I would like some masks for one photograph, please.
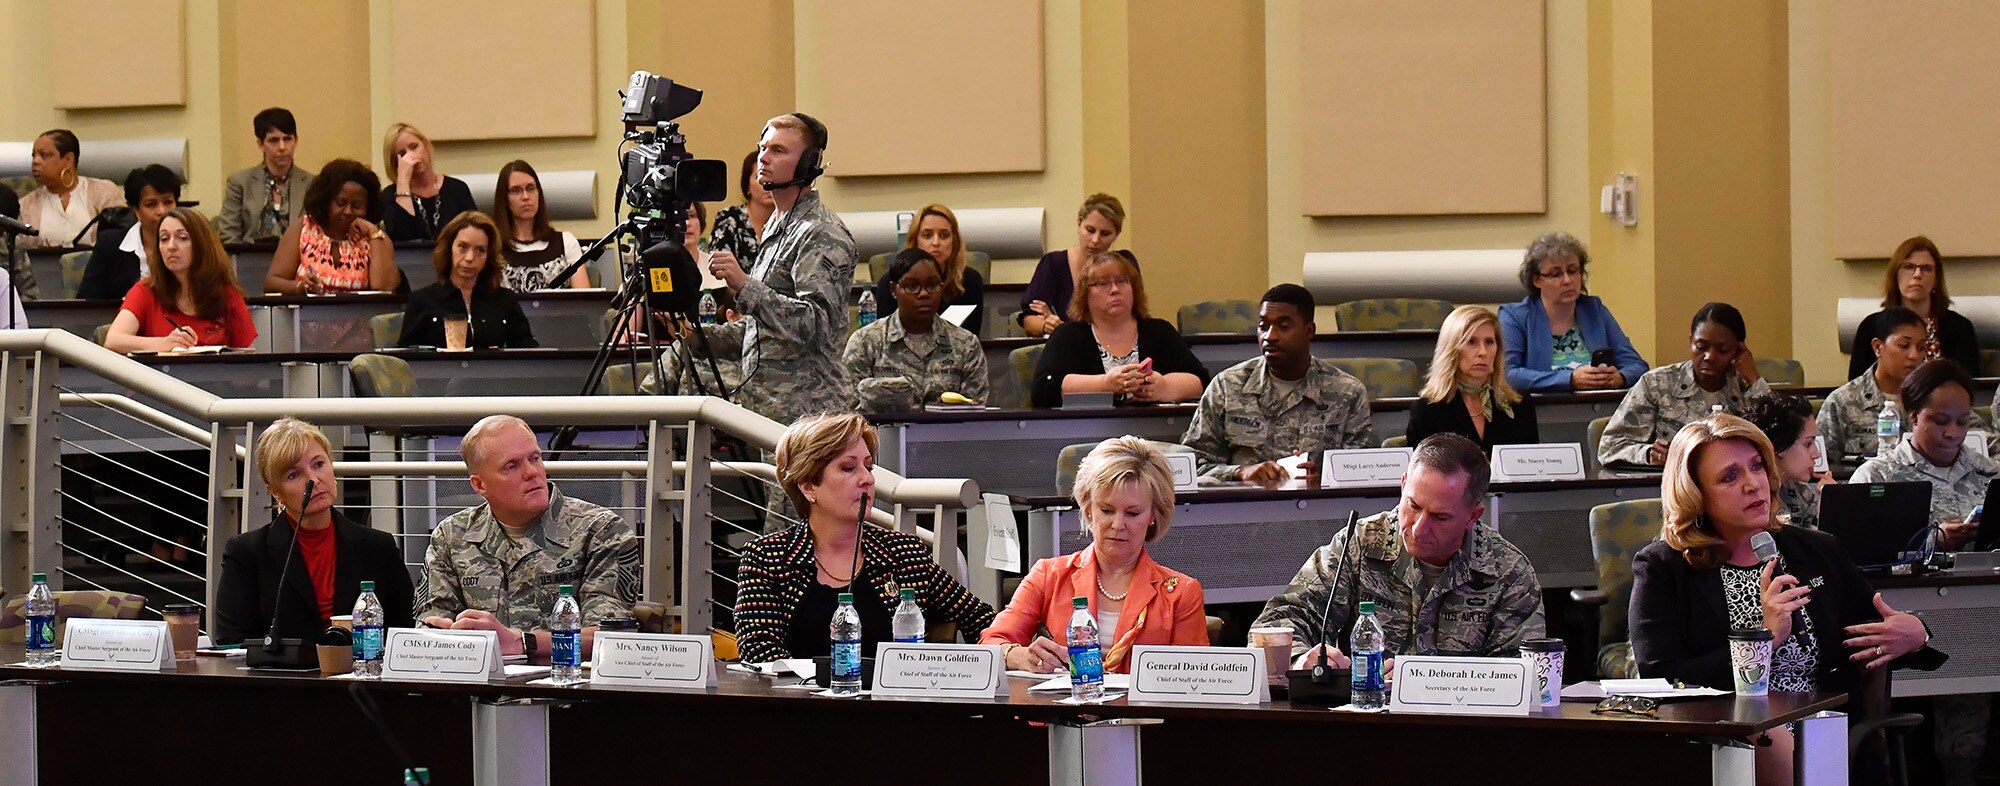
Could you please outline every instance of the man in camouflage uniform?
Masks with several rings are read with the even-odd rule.
[[[467,434],[461,446],[474,490],[487,502],[449,516],[433,531],[416,597],[415,618],[431,626],[496,631],[503,655],[526,654],[546,660],[551,638],[544,618],[554,607],[560,585],[574,585],[583,616],[586,658],[598,620],[627,614],[642,590],[640,550],[633,528],[613,512],[587,502],[564,497],[546,477],[535,436],[525,422],[511,416],[495,415],[479,421]]]
[[[1525,554],[1481,520],[1490,474],[1484,451],[1465,437],[1446,433],[1427,438],[1417,448],[1404,480],[1399,508],[1361,520],[1355,527],[1345,529],[1311,555],[1284,593],[1268,601],[1255,626],[1288,626],[1294,631],[1293,662],[1302,667],[1317,659],[1316,648],[1327,641],[1330,660],[1337,669],[1347,664],[1339,637],[1351,624],[1360,601],[1374,601],[1385,636],[1385,652],[1392,655],[1512,656],[1522,642],[1545,636],[1544,612],[1539,584]]]
[[[842,360],[849,382],[855,386],[859,410],[871,413],[909,411],[938,400],[943,392],[956,392],[975,402],[986,402],[988,394],[987,368],[978,336],[937,316],[944,284],[934,259],[919,249],[899,251],[889,270],[898,311],[856,331],[849,339]]]
[[[1209,480],[1277,485],[1289,476],[1275,461],[1307,451],[1376,447],[1369,397],[1365,385],[1330,362],[1311,357],[1311,343],[1316,331],[1313,296],[1301,286],[1281,283],[1266,292],[1260,305],[1257,332],[1262,354],[1217,374],[1205,391],[1181,442],[1198,452],[1201,476]],[[1307,477],[1316,477],[1319,467],[1308,462]]]

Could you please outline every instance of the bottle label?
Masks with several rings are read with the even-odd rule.
[[[1351,690],[1358,691],[1381,691],[1385,689],[1385,683],[1383,671],[1384,657],[1380,651],[1371,653],[1354,655],[1352,659]]]
[[[831,659],[832,677],[841,678],[858,679],[861,675],[861,646],[859,642],[835,642],[832,648]]]
[[[55,649],[55,615],[35,615],[28,618],[27,635],[27,650]]]
[[[917,644],[926,643],[924,635],[920,633],[910,636],[900,637],[894,638],[894,643],[903,644]]]
[[[551,665],[577,667],[581,665],[581,654],[579,644],[580,633],[573,631],[551,633]]]
[[[1884,418],[1878,420],[1876,430],[1878,437],[1894,437],[1899,436],[1900,428],[1900,421],[1893,419]]]
[[[384,630],[381,626],[365,626],[357,625],[354,629],[354,640],[353,644],[354,658],[358,661],[379,661],[383,658]]]
[[[1073,685],[1101,683],[1103,679],[1103,665],[1100,647],[1094,646],[1073,646],[1069,648],[1071,667],[1071,678]]]

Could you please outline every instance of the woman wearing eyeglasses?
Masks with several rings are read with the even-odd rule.
[[[1589,254],[1574,236],[1558,231],[1539,236],[1527,250],[1518,276],[1528,294],[1521,302],[1502,305],[1499,311],[1506,379],[1513,388],[1526,392],[1619,389],[1633,385],[1649,368],[1601,300],[1586,293]],[[1609,349],[1612,363],[1596,363],[1595,354]]]
[[[1201,396],[1209,375],[1171,323],[1149,316],[1143,280],[1135,263],[1117,253],[1099,253],[1082,266],[1068,309],[1068,320],[1054,330],[1038,362],[1031,390],[1034,407],[1059,406],[1062,394],[1111,392],[1141,403],[1171,403],[1191,400]]]
[[[1974,326],[1968,318],[1949,309],[1952,301],[1947,292],[1944,260],[1936,245],[1928,237],[1916,236],[1902,242],[1889,259],[1885,271],[1883,309],[1899,306],[1912,310],[1923,319],[1925,338],[1921,345],[1925,359],[1950,359],[1971,374],[1979,372],[1978,339]],[[1872,339],[1888,339],[1881,311],[1863,319],[1856,331],[1847,379],[1854,379],[1867,372],[1875,357],[1870,351]]]
[[[842,357],[847,378],[855,384],[860,409],[865,412],[907,411],[938,400],[946,393],[955,393],[974,402],[986,402],[989,385],[981,344],[974,333],[937,317],[946,283],[937,260],[924,250],[909,247],[896,253],[885,276],[897,310],[851,334]]]

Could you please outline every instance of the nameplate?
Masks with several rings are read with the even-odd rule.
[[[1413,454],[1411,447],[1326,451],[1321,475],[1322,487],[1375,487],[1399,485]]]
[[[1504,445],[1494,446],[1491,459],[1492,480],[1499,481],[1580,480],[1586,478],[1581,446],[1576,443],[1547,443],[1543,444]]]
[[[1177,491],[1194,490],[1197,486],[1197,457],[1195,453],[1179,452],[1168,452],[1163,454],[1170,469],[1173,487]]]
[[[929,644],[894,643],[884,642],[877,645],[872,693],[876,697],[889,696],[944,698],[962,698],[986,700],[1007,694],[1008,687],[1001,647],[996,645]]]
[[[1830,472],[1830,465],[1824,435],[1815,435],[1815,442],[1817,453],[1812,471],[1817,474]]]
[[[1129,703],[1166,702],[1224,704],[1257,704],[1270,702],[1264,650],[1260,648],[1136,645],[1131,652],[1131,687],[1127,697]]]
[[[104,670],[148,672],[170,671],[176,667],[166,621],[154,621],[80,618],[71,618],[66,621],[59,666],[63,669]]]
[[[708,636],[627,632],[600,632],[594,637],[590,681],[594,685],[703,690],[716,687],[712,639]]]
[[[400,628],[386,631],[383,678],[430,682],[486,683],[504,677],[496,632],[488,630],[452,630]]]
[[[1535,705],[1534,676],[1524,659],[1429,656],[1402,656],[1397,658],[1390,708],[1394,712],[1470,715],[1528,715]]]

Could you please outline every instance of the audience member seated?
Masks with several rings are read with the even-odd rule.
[[[922,249],[940,264],[945,288],[941,296],[942,306],[972,306],[973,310],[960,325],[977,337],[982,331],[984,324],[984,277],[979,271],[969,266],[967,253],[955,214],[944,205],[934,203],[923,206],[918,212],[905,242],[905,249]],[[875,285],[876,300],[882,318],[893,314],[899,306],[893,291],[894,281],[886,275]]]
[[[588,502],[564,496],[545,474],[541,449],[529,425],[517,417],[497,414],[480,420],[467,433],[460,448],[474,490],[485,502],[449,516],[435,528],[425,555],[423,581],[418,586],[415,617],[433,627],[496,631],[502,653],[547,662],[552,640],[545,616],[554,607],[560,586],[572,586],[583,615],[582,656],[588,661],[598,622],[608,617],[629,615],[642,590],[641,549],[633,528],[614,512]]]
[[[1895,403],[1907,430],[1911,414],[1901,406],[1900,391],[1903,380],[1926,360],[1923,345],[1926,336],[1923,318],[1910,309],[1892,305],[1870,318],[1876,320],[1876,335],[1865,349],[1857,343],[1856,353],[1865,352],[1876,359],[1872,365],[1828,395],[1817,416],[1818,431],[1826,436],[1827,449],[1836,457],[1865,457],[1878,454],[1876,423],[1885,403]]]
[[[380,185],[375,174],[357,161],[338,158],[328,162],[305,193],[302,218],[287,231],[274,253],[272,265],[265,279],[265,291],[286,294],[310,294],[366,290],[387,291],[396,289],[401,281],[391,242],[380,226],[382,210],[378,196]]]
[[[1853,691],[1863,669],[1897,667],[1936,668],[1945,656],[1926,647],[1929,634],[1920,618],[1889,608],[1832,535],[1788,525],[1773,515],[1779,464],[1765,435],[1746,420],[1726,414],[1689,422],[1672,440],[1661,487],[1665,521],[1662,538],[1644,547],[1634,559],[1634,581],[1629,611],[1631,642],[1641,675],[1732,691],[1728,635],[1736,629],[1767,629],[1774,639],[1769,686],[1772,692]],[[1768,731],[1772,745],[1757,747],[1758,783],[1791,783],[1792,740],[1787,726]],[[1757,533],[1769,533],[1776,541],[1779,557],[1761,563],[1751,542]]]
[[[1294,668],[1310,667],[1324,650],[1333,668],[1347,668],[1348,656],[1341,651],[1361,601],[1372,601],[1384,632],[1385,655],[1516,657],[1520,643],[1545,636],[1544,610],[1539,583],[1526,556],[1482,519],[1490,473],[1485,454],[1475,442],[1444,432],[1418,444],[1402,484],[1399,506],[1344,528],[1310,556],[1284,592],[1269,601],[1253,625],[1292,627]]]
[[[1319,450],[1376,447],[1369,396],[1365,385],[1330,361],[1312,357],[1312,340],[1316,332],[1314,298],[1304,287],[1290,283],[1274,286],[1262,296],[1256,330],[1262,354],[1222,371],[1205,390],[1181,442],[1198,453],[1198,472],[1204,479],[1277,485],[1291,476],[1277,461]],[[1317,478],[1318,463],[1306,460],[1303,469],[1308,480]]]
[[[21,221],[40,230],[38,237],[20,237],[18,241],[28,248],[96,245],[95,228],[84,230],[102,210],[122,204],[118,186],[108,180],[81,176],[78,169],[80,146],[78,138],[68,129],[55,129],[43,133],[34,140],[31,151],[31,175],[39,186],[21,199]]]
[[[214,641],[219,644],[234,644],[270,636],[316,641],[333,616],[351,613],[362,581],[374,581],[389,627],[412,627],[413,586],[399,546],[392,535],[352,521],[334,508],[341,497],[333,469],[331,442],[316,426],[287,416],[272,423],[258,436],[258,469],[279,510],[268,525],[231,537],[224,548],[220,581],[216,595]],[[310,598],[302,598],[280,583],[311,587]],[[286,574],[305,577],[304,581],[287,580]]]
[[[747,664],[831,654],[829,628],[840,595],[850,594],[862,626],[862,653],[873,653],[878,642],[892,641],[892,610],[899,604],[898,589],[912,589],[928,624],[956,623],[958,634],[973,641],[995,620],[994,609],[974,596],[931,558],[931,547],[916,536],[867,525],[858,517],[873,495],[877,432],[857,413],[806,416],[790,426],[778,440],[775,470],[793,509],[801,512],[806,520],[755,539],[743,547],[734,617],[741,660]]]
[[[1557,231],[1540,236],[1528,247],[1519,276],[1528,294],[1522,301],[1503,305],[1499,312],[1507,382],[1523,392],[1574,391],[1623,388],[1636,382],[1648,366],[1600,298],[1586,294],[1589,256],[1581,242],[1568,233]],[[1610,350],[1611,364],[1598,364],[1592,356],[1600,350]]]
[[[2000,465],[1981,452],[1963,449],[1965,438],[1977,418],[1972,409],[1973,379],[1953,361],[1942,359],[1926,361],[1904,379],[1899,393],[1910,414],[1911,431],[1894,448],[1863,463],[1849,479],[1854,483],[1925,481],[1932,485],[1930,519],[1945,547],[1956,551],[1971,541],[1977,525],[1967,520],[1972,509],[1983,502],[1989,484],[2000,472]]]
[[[231,174],[227,179],[222,209],[217,219],[219,234],[225,244],[274,242],[284,236],[292,223],[303,211],[304,196],[314,177],[314,173],[295,166],[297,131],[295,117],[286,109],[274,107],[259,112],[253,119],[253,128],[262,156],[260,164]]]
[[[1830,472],[1816,472],[1813,467],[1822,456],[1816,439],[1820,434],[1811,404],[1801,397],[1780,393],[1768,393],[1750,398],[1742,416],[1758,428],[1772,444],[1777,459],[1778,497],[1790,525],[1811,529],[1818,529],[1820,490],[1822,486],[1834,482]]]
[[[1200,396],[1208,374],[1172,323],[1150,316],[1144,285],[1136,264],[1123,255],[1104,253],[1091,258],[1082,271],[1068,306],[1069,321],[1052,333],[1035,371],[1032,396],[1035,407],[1058,406],[1061,394],[1111,392],[1138,402],[1165,403],[1185,401]]]
[[[383,162],[392,184],[381,196],[383,227],[391,239],[398,242],[432,242],[439,236],[445,223],[463,212],[478,210],[467,185],[461,180],[443,175],[435,170],[433,147],[429,139],[416,128],[404,123],[394,123],[387,129],[383,141]]]
[[[1021,300],[1020,322],[1028,336],[1049,336],[1065,321],[1067,305],[1081,282],[1086,264],[1099,255],[1108,253],[1122,231],[1126,214],[1121,202],[1111,195],[1098,193],[1086,198],[1078,213],[1078,244],[1068,249],[1050,252],[1040,259]],[[1118,254],[1128,259],[1136,270],[1136,256],[1128,250],[1118,250]]]
[[[109,216],[127,211],[113,210],[99,225],[106,242],[96,246],[91,252],[77,291],[77,298],[89,300],[109,300],[122,298],[139,280],[150,275],[149,263],[158,235],[158,227],[161,217],[178,206],[183,180],[164,165],[154,164],[132,170],[125,179],[124,190],[133,220],[115,235]],[[109,242],[114,237],[121,238],[116,244]]]
[[[1691,322],[1690,359],[1646,372],[1627,393],[1610,419],[1597,448],[1601,464],[1663,465],[1669,443],[1683,425],[1710,414],[1719,405],[1725,413],[1741,413],[1747,397],[1769,393],[1769,386],[1761,380],[1749,348],[1743,318],[1735,306],[1713,302],[1701,306]]]
[[[399,340],[399,346],[443,348],[449,346],[447,322],[465,320],[464,348],[529,348],[538,346],[515,292],[502,286],[502,264],[495,252],[501,235],[493,221],[482,213],[468,211],[460,214],[447,224],[432,254],[438,282],[410,292]]]
[[[758,150],[753,149],[744,159],[739,172],[739,191],[743,196],[743,203],[725,208],[717,214],[709,242],[710,250],[728,250],[748,268],[754,266],[756,253],[765,227],[776,207],[774,198],[753,175],[757,167]]]
[[[667,381],[663,387],[659,385],[654,374],[649,369],[639,384],[640,393],[672,395],[707,395],[729,398],[742,385],[742,370],[739,345],[725,343],[719,336],[706,343],[690,332],[685,339],[674,342],[672,355],[662,359],[662,364],[670,366],[662,370]],[[742,318],[736,307],[735,295],[724,285],[706,291],[716,302],[718,323],[726,325]],[[712,365],[703,347],[714,351],[715,357]],[[656,325],[670,325],[665,321],[656,321]]]
[[[1974,325],[1968,318],[1950,309],[1952,302],[1947,290],[1944,260],[1936,245],[1927,237],[1916,236],[1901,243],[1888,261],[1884,278],[1883,309],[1900,306],[1915,312],[1922,320],[1924,336],[1921,346],[1925,359],[1949,358],[1971,373],[1979,371],[1979,344]],[[1863,319],[1856,331],[1850,355],[1848,378],[1860,377],[1873,359],[1868,351],[1873,339],[1887,337],[1889,329],[1882,311]]]
[[[589,287],[588,272],[580,266],[566,282],[555,282],[552,278],[581,257],[582,249],[574,234],[554,229],[551,224],[538,173],[526,161],[514,160],[503,166],[496,179],[492,218],[505,242],[503,246],[505,285],[510,291],[523,292],[549,289]]]
[[[1066,555],[1037,561],[1004,609],[980,638],[980,644],[1002,645],[1008,670],[1060,673],[1068,664],[1066,632],[1075,597],[1086,597],[1100,632],[1105,671],[1127,673],[1133,645],[1208,645],[1203,589],[1197,580],[1155,562],[1146,547],[1168,533],[1175,504],[1172,474],[1161,451],[1139,437],[1127,436],[1104,441],[1081,461],[1073,494],[1091,535],[1091,545]]]
[[[849,382],[855,385],[858,407],[866,413],[908,411],[940,401],[944,393],[954,393],[981,404],[988,399],[988,372],[979,338],[970,331],[939,317],[940,298],[948,286],[935,259],[922,249],[907,248],[897,252],[885,276],[898,309],[854,332],[847,341],[842,361]]]
[[[1494,445],[1538,443],[1539,435],[1533,402],[1513,389],[1504,373],[1495,373],[1504,353],[1495,313],[1480,306],[1458,306],[1445,320],[1433,355],[1426,384],[1409,411],[1407,439],[1415,444],[1436,433],[1455,433],[1472,440],[1490,452]]]
[[[235,277],[234,266],[206,218],[192,209],[176,207],[159,220],[151,275],[131,286],[103,342],[107,348],[124,354],[139,351],[168,352],[197,346],[250,347],[258,335]]]
[[[0,250],[4,250],[6,257],[0,260],[0,269],[9,275],[11,291],[21,299],[34,300],[38,298],[38,290],[32,264],[27,252],[26,238],[0,233]],[[0,187],[0,216],[16,220],[20,219],[21,206],[18,195],[10,188]]]

